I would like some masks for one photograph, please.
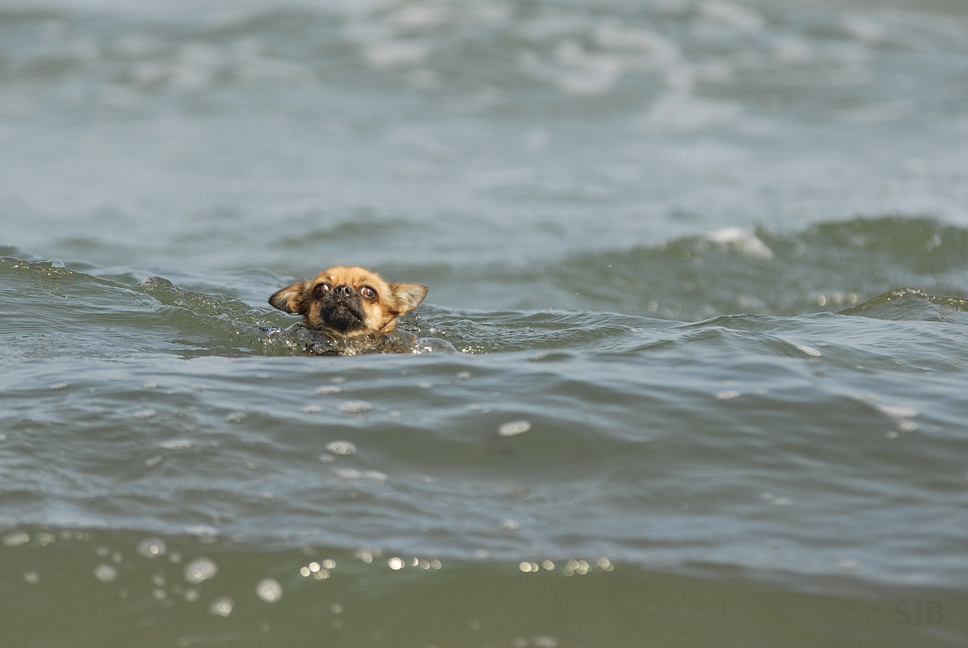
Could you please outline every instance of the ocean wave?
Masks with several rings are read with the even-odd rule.
[[[729,229],[675,240],[657,246],[577,255],[532,266],[527,272],[503,268],[399,267],[394,273],[424,281],[436,292],[473,291],[476,280],[501,285],[512,294],[564,296],[562,308],[549,308],[532,298],[518,308],[504,311],[452,309],[433,302],[401,320],[401,330],[420,338],[440,338],[464,353],[501,352],[523,350],[618,349],[653,344],[641,337],[668,335],[673,322],[705,322],[726,315],[789,317],[829,312],[897,320],[963,322],[968,229],[931,220],[892,217],[820,224],[794,234]],[[79,264],[86,272],[71,269],[58,260],[42,262],[3,256],[0,267],[8,292],[8,317],[33,322],[47,338],[46,350],[98,348],[103,323],[110,320],[115,341],[130,340],[135,348],[178,349],[187,354],[266,355],[303,353],[308,345],[294,319],[272,309],[261,299],[286,280],[260,270],[211,275],[170,274],[184,278],[185,286],[154,275],[139,279],[137,269],[109,269]],[[38,349],[26,342],[19,352],[36,353]]]

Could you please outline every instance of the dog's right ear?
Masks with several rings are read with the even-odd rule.
[[[287,287],[280,290],[271,296],[269,300],[270,305],[280,310],[293,314],[299,314],[303,311],[305,297],[307,290],[307,282],[300,282]]]

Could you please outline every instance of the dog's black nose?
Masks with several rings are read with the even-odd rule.
[[[342,298],[343,299],[352,297],[354,294],[354,290],[351,286],[343,284],[333,288],[333,295],[338,298]]]

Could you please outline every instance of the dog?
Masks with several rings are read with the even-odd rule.
[[[358,339],[367,336],[379,337],[394,332],[398,316],[413,310],[424,299],[428,291],[424,285],[409,283],[388,283],[377,274],[361,267],[337,265],[324,270],[313,279],[296,283],[280,290],[270,297],[269,304],[287,313],[301,315],[307,328],[323,333],[334,340]]]

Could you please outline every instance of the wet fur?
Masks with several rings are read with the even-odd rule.
[[[334,339],[373,335],[385,335],[395,330],[397,317],[414,309],[426,296],[427,288],[419,284],[403,283],[387,283],[377,274],[361,267],[337,265],[321,272],[314,279],[296,283],[276,292],[268,299],[271,305],[288,313],[301,315],[307,328],[323,332]]]

